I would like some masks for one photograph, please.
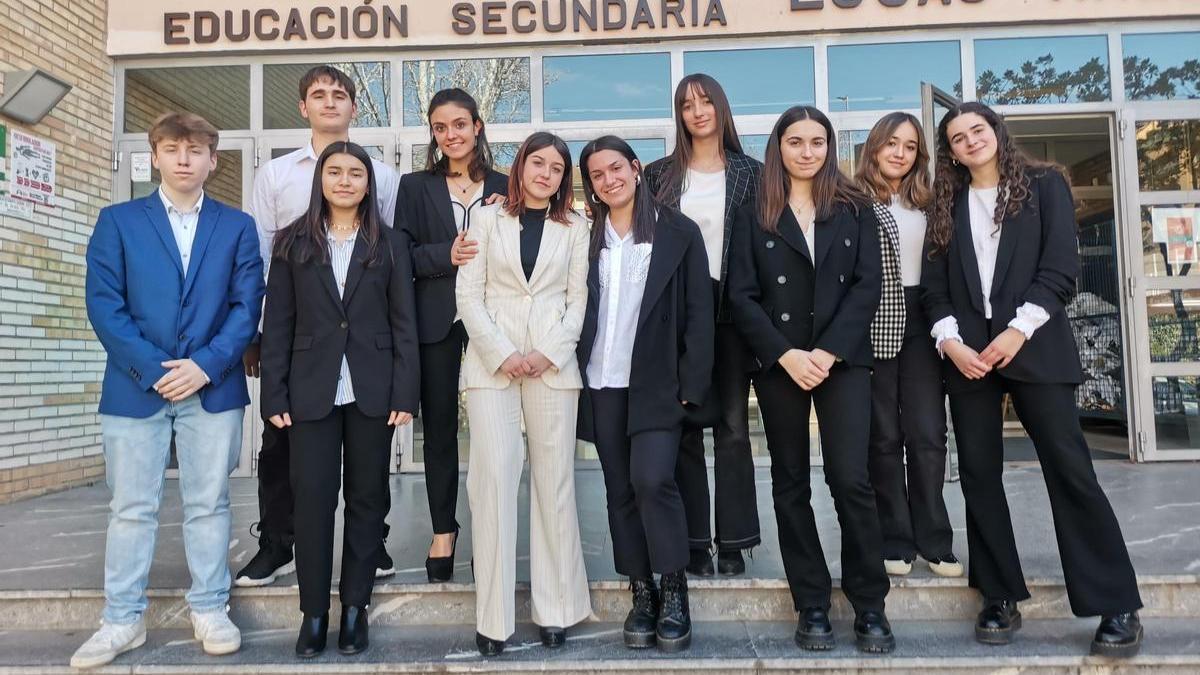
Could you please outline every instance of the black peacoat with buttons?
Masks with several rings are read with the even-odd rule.
[[[729,297],[733,322],[749,344],[762,371],[773,367],[788,349],[824,349],[849,366],[872,367],[873,361],[869,330],[881,297],[882,270],[877,221],[870,206],[837,203],[829,217],[815,222],[815,252],[811,251],[790,208],[783,211],[774,234],[761,228],[754,203],[741,208],[734,224],[729,256]]]

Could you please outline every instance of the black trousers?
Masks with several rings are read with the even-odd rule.
[[[595,424],[595,444],[604,475],[610,530],[613,542],[615,569],[620,574],[634,578],[650,578],[652,573],[672,573],[684,569],[688,560],[685,512],[675,480],[675,471],[681,430],[652,430],[630,435],[626,432],[629,403],[628,389],[591,389],[589,393]]]
[[[467,341],[467,335],[461,322],[455,322],[446,338],[437,343],[421,344],[419,348],[421,383],[421,413],[424,437],[423,452],[428,502],[434,534],[454,533],[457,529],[456,512],[459,482],[458,426],[459,378],[462,357]]]
[[[289,430],[291,445],[291,480],[294,493],[302,496],[295,504],[296,520],[302,526],[296,529],[295,546],[301,610],[305,615],[321,615],[329,609],[335,520],[340,487],[344,480],[343,541],[339,596],[343,606],[365,607],[370,604],[377,557],[387,511],[388,463],[394,429],[387,425],[387,417],[367,417],[352,403],[335,407],[331,413],[320,420],[295,423]]]
[[[1142,606],[1134,572],[1115,514],[1096,477],[1088,447],[1079,424],[1073,385],[1017,382],[994,372],[987,375],[976,390],[950,394],[950,404],[956,435],[962,488],[966,504],[970,586],[979,590],[986,599],[1022,600],[1029,598],[1014,539],[1011,518],[1003,484],[1002,395],[1010,392],[1017,413],[1035,446],[1045,479],[1070,605],[1076,616],[1106,615],[1136,610]]]
[[[921,309],[916,288],[905,288],[907,317],[905,335],[900,352],[892,359],[876,360],[871,385],[871,429],[869,449],[869,466],[883,537],[884,558],[912,560],[917,553],[928,559],[939,559],[952,552],[953,533],[943,495],[947,451],[945,397],[940,361]]]
[[[714,429],[714,456],[716,543],[719,550],[740,550],[756,546],[761,542],[756,495],[754,467],[749,432],[748,404],[751,376],[747,368],[747,347],[733,324],[718,324],[716,328],[715,355],[712,395],[718,398],[720,417]],[[682,435],[676,478],[686,511],[689,547],[696,549],[708,549],[713,541],[710,525],[710,498],[707,467],[704,452],[704,428],[684,427]]]
[[[259,530],[264,535],[289,545],[294,539],[293,495],[290,478],[290,448],[288,432],[277,428],[268,421],[263,425],[262,442],[258,458]]]
[[[290,476],[290,446],[288,430],[280,430],[268,421],[264,423],[258,466],[259,529],[262,533],[290,547],[294,541],[294,500]],[[390,488],[385,494],[385,519],[391,505]],[[387,538],[389,528],[385,523],[382,538]]]
[[[760,372],[755,382],[772,464],[773,495],[783,562],[796,609],[830,608],[832,582],[820,542],[811,502],[809,428],[810,404],[816,406],[823,452],[825,480],[830,489],[841,530],[842,589],[857,612],[882,611],[889,586],[881,552],[882,540],[875,502],[868,474],[868,456],[870,377],[868,368],[850,367],[836,364],[827,379],[810,393],[801,389],[779,365]]]

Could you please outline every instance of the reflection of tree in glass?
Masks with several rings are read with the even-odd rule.
[[[1139,183],[1143,191],[1168,190],[1187,190],[1200,188],[1200,122],[1186,120],[1145,121],[1137,125]]]
[[[529,62],[527,58],[483,59],[428,61],[406,61],[404,65],[405,109],[405,123],[412,126],[421,124],[433,94],[442,89],[456,87],[465,90],[477,100],[482,118],[489,123],[521,122],[530,120],[529,101],[530,83]]]
[[[1139,58],[1135,56],[1124,57],[1125,84],[1127,97],[1133,100],[1152,100],[1182,98],[1200,98],[1200,59],[1190,59],[1178,66],[1161,68],[1149,58]]]
[[[1008,69],[1000,76],[990,69],[983,71],[977,79],[977,95],[979,100],[989,104],[1027,104],[1102,101],[1109,99],[1109,77],[1106,65],[1102,63],[1100,57],[1094,57],[1074,70],[1059,71],[1055,66],[1053,54],[1048,53],[1021,64],[1017,70]]]
[[[333,64],[351,76],[355,83],[357,90],[356,94],[357,112],[354,127],[380,127],[389,125],[389,81],[387,64],[382,62]]]

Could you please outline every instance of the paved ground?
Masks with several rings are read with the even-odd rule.
[[[103,485],[95,485],[0,507],[0,590],[101,589],[108,492]],[[1137,465],[1116,461],[1097,462],[1097,471],[1121,521],[1138,574],[1200,574],[1200,463]],[[1045,488],[1037,464],[1010,464],[1005,479],[1026,575],[1031,578],[1060,578],[1061,570],[1052,532]],[[392,535],[388,547],[400,572],[393,583],[424,582],[424,561],[430,536],[423,476],[406,475],[393,477]],[[599,470],[583,469],[577,472],[578,503],[588,575],[594,580],[615,579],[602,480]],[[181,511],[176,482],[168,481],[150,586],[157,588],[185,588],[189,585],[181,538]],[[764,540],[747,563],[749,577],[782,578],[768,471],[758,470],[758,502]],[[257,517],[256,484],[252,478],[233,480],[234,526],[229,560],[235,569],[248,560],[257,547],[248,527]],[[814,504],[831,570],[838,577],[840,545],[831,501],[819,469],[813,473]],[[959,483],[946,484],[945,495],[956,531],[955,551],[966,561],[963,503]],[[464,489],[460,491],[459,517],[465,534],[459,548],[457,581],[469,581],[470,517]],[[528,580],[527,515],[522,515],[518,579]],[[522,510],[527,509],[527,486],[522,486]],[[929,575],[928,569],[917,564],[914,574]]]

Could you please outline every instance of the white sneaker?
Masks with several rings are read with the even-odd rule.
[[[74,668],[92,668],[110,663],[120,654],[144,645],[146,637],[145,621],[140,617],[134,624],[118,624],[102,623],[100,628],[73,654],[69,665]]]
[[[237,652],[241,645],[241,638],[240,631],[227,616],[227,608],[203,613],[191,612],[191,621],[193,625],[195,638],[202,642],[204,652],[210,655],[224,655]]]
[[[893,576],[904,576],[909,574],[912,569],[912,562],[904,559],[885,559],[884,563],[886,574]]]
[[[948,554],[940,559],[928,560],[929,568],[938,576],[955,578],[963,576],[964,572],[963,566],[953,554]]]

